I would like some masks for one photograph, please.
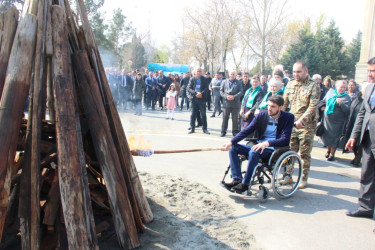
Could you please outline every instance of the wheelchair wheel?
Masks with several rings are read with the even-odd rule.
[[[263,203],[267,202],[267,201],[269,197],[269,190],[268,188],[264,186],[260,186],[259,189],[260,189],[257,195],[257,197],[261,203]]]
[[[273,168],[272,188],[277,197],[282,198],[287,198],[294,194],[298,188],[301,181],[302,175],[302,162],[299,156],[296,152],[292,151],[287,151],[280,156],[276,162]]]

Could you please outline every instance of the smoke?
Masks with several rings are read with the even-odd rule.
[[[99,51],[103,64],[103,65],[105,68],[110,67],[117,67],[118,65],[118,59],[116,55],[116,54],[102,46],[100,46],[98,47]]]

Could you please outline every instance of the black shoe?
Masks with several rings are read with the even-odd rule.
[[[221,116],[219,115],[223,112],[221,111],[219,111],[218,116]]]
[[[333,161],[334,160],[334,156],[329,156],[327,159],[327,161]]]
[[[214,113],[213,115],[209,116],[211,117],[215,117]]]
[[[211,134],[210,133],[207,129],[203,129],[203,133],[207,134]]]
[[[354,159],[352,164],[357,167],[361,166],[360,165],[360,160],[356,158]]]
[[[239,185],[234,186],[231,190],[235,191],[237,193],[243,193],[243,192],[248,190],[249,186],[241,183],[237,184]]]
[[[200,124],[197,124],[196,127],[197,128],[203,125]]]
[[[233,187],[241,183],[241,180],[237,179],[233,179],[232,182],[228,183],[223,182],[223,184],[222,182],[223,186],[229,190]]]
[[[222,132],[220,136],[221,137],[223,137],[227,134],[224,132]]]
[[[188,128],[189,132],[192,128],[190,127]]]
[[[187,133],[190,134],[195,133],[195,131],[196,130],[192,129]]]
[[[346,214],[347,216],[354,217],[360,217],[369,218],[373,218],[373,212],[371,211],[364,211],[357,209],[358,210],[351,211],[347,211]]]
[[[330,154],[330,151],[327,151],[325,155],[325,158],[329,158]]]

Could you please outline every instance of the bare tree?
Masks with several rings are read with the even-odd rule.
[[[271,54],[280,54],[274,51],[280,51],[280,43],[282,43],[282,31],[285,27],[286,15],[285,11],[288,0],[239,0],[240,2],[241,10],[243,11],[240,25],[239,26],[239,33],[242,39],[245,41],[251,52],[259,58],[261,63],[261,72],[264,73],[266,63],[266,59],[270,59]]]
[[[237,19],[233,17],[233,14],[228,7],[227,0],[212,0],[200,8],[188,9],[185,13],[184,22],[184,31],[181,37],[176,44],[184,52],[180,51],[181,55],[186,59],[193,57],[207,70],[215,71],[217,69],[225,70],[226,56],[234,44],[234,36],[237,23]]]

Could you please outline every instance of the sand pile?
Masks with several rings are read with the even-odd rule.
[[[248,249],[253,246],[254,240],[253,236],[246,232],[244,225],[239,222],[238,219],[232,216],[231,207],[222,201],[218,195],[214,194],[207,188],[198,183],[188,181],[184,179],[174,177],[167,175],[154,175],[142,172],[140,177],[155,218],[153,222],[146,225],[147,231],[140,237],[142,249],[168,248],[173,249]]]

